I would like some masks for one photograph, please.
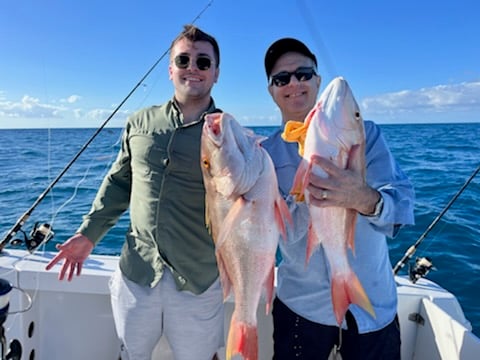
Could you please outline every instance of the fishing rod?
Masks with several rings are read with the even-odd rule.
[[[140,87],[143,82],[163,59],[168,53],[170,49],[168,48],[157,60],[141,78],[139,81],[130,91],[102,124],[88,140],[71,160],[57,176],[40,195],[29,209],[20,217],[12,228],[8,232],[4,239],[0,243],[0,254],[4,248],[22,227],[29,218],[36,207],[40,204],[50,191],[59,181],[91,143],[107,124],[116,114],[136,90]],[[43,228],[44,232],[40,231],[32,231],[32,237],[38,237],[34,247],[37,247],[42,241],[45,242],[53,235],[48,224],[44,224]],[[195,23],[213,2],[215,0],[210,0],[192,21],[191,24]]]
[[[427,235],[440,220],[441,218],[448,210],[460,195],[474,178],[480,170],[480,164],[477,168],[467,180],[464,184],[432,222],[425,231],[416,241],[405,253],[399,262],[395,266],[393,270],[394,274],[396,275],[400,269],[404,267],[407,262],[411,259],[415,252],[418,247]],[[420,271],[420,275],[425,275],[432,266],[430,259],[426,258],[419,261]]]

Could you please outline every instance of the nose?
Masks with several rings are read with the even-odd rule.
[[[290,75],[290,80],[288,85],[292,85],[290,84],[297,85],[295,84],[300,83],[300,79],[299,81],[296,76],[293,74]]]
[[[188,64],[188,67],[187,68],[192,70],[195,69],[199,70],[197,63],[197,60],[195,58],[191,58]]]

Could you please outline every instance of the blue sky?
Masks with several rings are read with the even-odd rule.
[[[51,127],[99,127],[153,64],[167,51],[171,41],[186,23],[191,22],[209,2],[208,7],[195,24],[216,37],[221,47],[220,78],[212,93],[218,106],[231,113],[244,125],[279,125],[280,115],[268,93],[263,58],[267,47],[278,38],[287,36],[300,38],[317,54],[323,89],[333,77],[341,75],[349,82],[366,118],[381,123],[480,122],[480,27],[478,18],[480,2],[473,0],[437,1],[431,0],[377,1],[267,0],[203,0],[157,1],[135,0],[100,1],[96,0],[0,0],[0,128]],[[127,115],[143,107],[162,103],[171,98],[173,89],[167,73],[169,56],[165,56],[147,79],[143,82],[107,126],[122,127]]]

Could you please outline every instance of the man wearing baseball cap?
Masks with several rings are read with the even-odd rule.
[[[282,127],[261,144],[269,152],[275,165],[280,191],[287,201],[294,223],[288,230],[286,242],[279,241],[282,258],[278,266],[276,296],[273,307],[274,331],[274,360],[308,359],[327,359],[332,351],[340,351],[343,360],[354,359],[400,359],[400,331],[397,316],[397,299],[396,286],[389,257],[386,236],[393,237],[402,225],[413,224],[414,191],[412,185],[395,161],[377,125],[371,121],[365,121],[366,145],[366,181],[358,174],[348,169],[340,169],[327,159],[316,160],[316,164],[324,169],[329,176],[325,179],[311,173],[308,186],[312,204],[322,207],[334,206],[355,209],[358,213],[355,237],[355,256],[349,256],[351,266],[360,280],[374,309],[375,317],[357,305],[351,303],[340,330],[333,310],[328,262],[321,247],[312,254],[309,263],[305,265],[308,230],[310,217],[308,207],[305,202],[298,202],[289,194],[300,159],[297,143],[285,142],[281,137],[285,123],[290,120],[303,121],[316,102],[320,87],[317,58],[303,42],[292,38],[283,38],[273,43],[268,49],[265,56],[265,69],[268,81],[268,90],[281,112],[282,118]]]

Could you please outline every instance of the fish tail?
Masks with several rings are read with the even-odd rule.
[[[345,276],[333,276],[332,281],[332,299],[335,316],[338,324],[341,325],[350,303],[356,304],[361,307],[373,317],[375,318],[375,313],[370,301],[364,289],[355,273],[350,272]]]
[[[258,341],[257,326],[248,325],[248,324],[236,321],[235,314],[232,317],[228,336],[226,354],[226,360],[230,360],[235,354],[241,354],[244,360],[258,360]]]

